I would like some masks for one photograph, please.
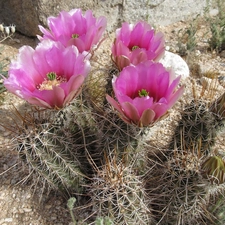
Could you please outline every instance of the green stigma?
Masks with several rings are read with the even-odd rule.
[[[133,46],[132,49],[132,51],[139,48],[138,46]]]
[[[139,97],[147,97],[149,95],[149,91],[148,93],[145,89],[141,89],[143,90],[138,91]]]
[[[72,38],[74,38],[74,39],[79,37],[79,35],[77,34],[72,34]]]
[[[56,79],[56,77],[57,77],[55,72],[50,72],[46,75],[48,80],[52,81]]]

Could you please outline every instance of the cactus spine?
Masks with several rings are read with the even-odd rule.
[[[213,216],[209,208],[211,198],[217,196],[224,188],[224,162],[220,157],[214,155],[213,147],[215,143],[217,135],[223,126],[225,102],[221,103],[225,97],[221,97],[215,101],[209,109],[204,102],[195,100],[188,104],[184,110],[168,146],[164,146],[157,154],[153,151],[149,153],[149,160],[152,170],[147,179],[147,189],[152,190],[149,195],[154,199],[151,205],[154,210],[158,212],[156,216],[159,224],[165,224],[187,225],[195,223],[198,224],[205,224],[206,221],[213,221]]]
[[[140,224],[146,225],[151,224],[151,213],[148,206],[147,202],[147,198],[142,182],[141,177],[135,175],[134,168],[132,168],[132,163],[127,165],[122,159],[120,160],[115,156],[106,156],[105,162],[107,162],[103,166],[96,171],[96,175],[93,177],[93,181],[90,187],[90,194],[92,197],[92,201],[94,209],[99,217],[108,217],[113,220],[114,224],[123,225],[136,224]]]
[[[26,161],[32,171],[45,183],[57,190],[70,192],[72,190],[76,192],[81,192],[83,181],[84,183],[84,175],[81,171],[81,166],[79,161],[71,150],[73,147],[73,143],[70,134],[65,130],[61,126],[57,121],[58,120],[57,115],[55,118],[55,112],[49,111],[38,111],[34,109],[22,115],[17,111],[17,116],[21,119],[21,123],[17,123],[19,135],[14,139],[15,147],[18,151],[21,158]]]

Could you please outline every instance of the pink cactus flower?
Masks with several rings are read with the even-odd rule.
[[[4,85],[9,91],[32,104],[47,108],[61,108],[63,107],[79,94],[82,85],[90,70],[90,65],[89,61],[84,54],[79,53],[78,49],[74,46],[65,47],[59,42],[55,42],[50,40],[46,40],[42,42],[34,49],[29,46],[24,46],[20,48],[17,60],[12,61],[9,70],[9,77],[4,80]]]
[[[162,118],[181,96],[184,90],[183,86],[176,90],[175,90],[180,80],[180,76],[176,78],[173,72],[165,69],[161,63],[156,62],[150,61],[143,62],[137,65],[138,66],[131,65],[124,68],[118,77],[114,76],[112,82],[113,88],[117,101],[108,95],[106,96],[107,100],[119,113],[122,119],[126,122],[135,124],[141,127],[151,125],[155,122]]]
[[[50,31],[41,26],[39,26],[40,31],[43,33],[43,37],[38,36],[39,40],[48,39],[61,42],[65,46],[75,45],[78,48],[79,52],[90,51],[93,46],[97,44],[100,40],[103,33],[105,31],[107,22],[105,17],[101,17],[97,18],[94,17],[91,10],[86,11],[85,15],[83,17],[81,9],[74,9],[66,13],[65,11],[60,12],[59,16],[55,17],[49,17],[47,21]]]
[[[120,29],[117,29],[116,33],[116,37],[114,43],[112,47],[112,53],[113,59],[120,71],[126,66],[131,64],[136,65],[144,61],[149,60],[158,61],[164,54],[165,50],[165,46],[164,36],[162,32],[155,33],[155,31],[150,25],[145,22],[139,22],[135,25],[125,22]]]

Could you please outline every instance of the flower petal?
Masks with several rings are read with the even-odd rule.
[[[155,116],[155,112],[151,109],[148,109],[144,111],[140,119],[140,124],[141,128],[142,126],[146,127],[144,126],[149,126],[154,120]]]
[[[138,124],[140,119],[140,117],[136,108],[129,102],[125,102],[121,104],[121,106],[123,109],[125,114],[128,118],[132,120],[133,123]]]

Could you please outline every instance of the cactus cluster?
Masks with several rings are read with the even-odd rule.
[[[63,130],[56,113],[47,110],[41,111],[36,111],[36,109],[32,109],[22,115],[17,111],[14,115],[16,116],[17,136],[13,141],[14,145],[20,156],[29,166],[30,171],[37,177],[37,180],[57,190],[70,193],[71,190],[75,190],[79,194],[81,191],[85,176],[81,170],[81,164],[75,153],[70,150],[73,149],[73,143],[71,134],[65,128]]]
[[[117,67],[108,70],[97,68],[91,70],[89,61],[93,56],[93,45],[99,42],[94,37],[100,37],[107,20],[101,18],[98,24],[92,16],[92,12],[88,11],[82,21],[93,19],[94,28],[80,25],[81,10],[77,9],[67,13],[63,11],[57,19],[50,18],[48,23],[57,25],[66,24],[65,29],[75,27],[70,18],[78,18],[80,30],[74,33],[64,29],[54,34],[55,29],[50,31],[40,27],[45,36],[39,38],[41,42],[36,49],[25,47],[20,50],[19,60],[12,63],[8,78],[4,83],[10,91],[32,104],[46,108],[29,107],[23,112],[16,110],[12,117],[14,122],[15,137],[12,141],[19,155],[27,164],[37,180],[72,198],[67,202],[74,224],[155,225],[168,225],[217,224],[224,219],[224,204],[220,201],[224,199],[225,177],[224,151],[215,151],[216,138],[223,125],[225,117],[225,93],[209,106],[204,100],[195,99],[186,105],[180,116],[167,141],[157,140],[157,145],[153,145],[149,139],[152,134],[151,127],[167,116],[170,109],[184,92],[184,86],[179,87],[180,77],[176,77],[171,70],[166,70],[162,64],[157,62],[164,52],[164,42],[162,33],[157,34],[146,22],[140,22],[135,25],[124,24],[118,31],[112,49],[112,57]],[[59,40],[66,39],[66,44],[53,40],[59,34]],[[123,38],[133,40],[126,47]],[[86,31],[80,36],[81,30]],[[130,32],[131,36],[125,37]],[[72,46],[67,46],[69,42]]]
[[[92,202],[94,207],[94,211],[96,211],[98,216],[107,216],[113,220],[115,224],[121,225],[138,224],[142,224],[144,225],[151,224],[151,220],[150,216],[151,214],[150,210],[148,206],[147,197],[143,185],[141,177],[136,175],[133,166],[133,162],[126,163],[126,157],[120,160],[115,155],[111,157],[106,156],[105,162],[107,163],[97,170],[92,183],[90,187],[90,191]]]
[[[17,136],[14,140],[15,145],[22,159],[26,161],[31,171],[38,176],[40,181],[64,193],[72,194],[81,199],[83,195],[85,200],[76,202],[76,206],[87,203],[90,212],[95,211],[93,217],[84,222],[92,223],[125,225],[136,224],[161,224],[176,225],[203,224],[207,223],[218,224],[223,215],[223,207],[217,207],[223,198],[225,165],[222,154],[216,154],[213,148],[218,133],[223,127],[224,117],[223,104],[224,94],[209,106],[201,100],[194,100],[185,107],[169,141],[166,146],[153,146],[148,140],[146,133],[149,129],[141,129],[131,124],[127,124],[119,118],[115,112],[108,106],[104,105],[103,98],[97,99],[93,96],[98,96],[101,89],[106,95],[105,83],[100,79],[89,79],[86,87],[91,90],[92,96],[86,91],[62,110],[40,110],[33,108],[22,114],[16,111],[17,119]],[[217,223],[212,222],[215,216]]]
[[[152,196],[153,200],[151,205],[156,212],[156,217],[159,224],[174,224],[178,225],[201,224],[218,224],[213,222],[215,219],[215,213],[212,212],[212,198],[217,198],[224,189],[224,179],[225,163],[222,155],[218,155],[213,149],[218,134],[223,126],[224,118],[221,103],[223,95],[209,107],[200,100],[194,100],[188,104],[182,113],[171,139],[167,146],[163,146],[161,150],[155,153],[152,146],[149,146],[149,165],[152,169],[146,181],[149,192],[149,196]],[[218,209],[214,209],[217,213],[219,217]]]

